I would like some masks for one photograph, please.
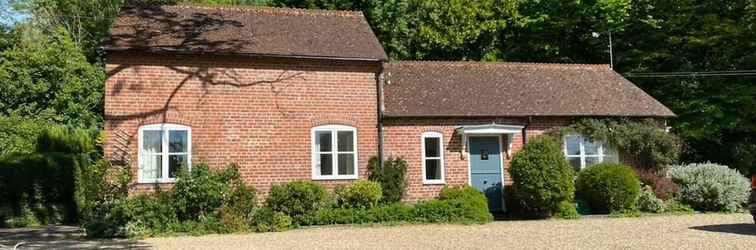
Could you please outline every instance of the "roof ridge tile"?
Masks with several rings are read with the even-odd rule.
[[[574,63],[555,63],[533,62],[523,62],[501,61],[463,61],[441,60],[406,60],[404,61],[398,61],[390,62],[389,64],[401,66],[411,64],[422,64],[426,65],[431,64],[435,64],[439,66],[465,66],[474,65],[497,66],[555,66],[578,67],[601,67],[610,68],[608,64],[596,64]]]
[[[300,15],[304,16],[308,15],[315,16],[331,16],[354,17],[364,17],[361,11],[339,10],[306,9],[300,8],[279,7],[261,6],[249,6],[227,5],[205,5],[199,4],[195,5],[191,4],[179,4],[181,5],[162,6],[164,7],[182,9],[195,9],[210,10],[233,11],[251,12],[269,14],[281,14],[297,16]]]

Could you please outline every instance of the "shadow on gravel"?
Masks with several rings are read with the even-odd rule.
[[[146,249],[150,246],[135,240],[121,239],[95,240],[86,238],[82,229],[74,226],[46,226],[48,227],[32,228],[4,229],[0,229],[0,249],[13,249],[17,244],[22,243],[17,249],[90,249],[94,248],[103,249]]]
[[[713,225],[699,226],[691,227],[690,229],[712,232],[725,233],[744,235],[756,236],[756,224],[744,223],[737,224],[729,224]]]

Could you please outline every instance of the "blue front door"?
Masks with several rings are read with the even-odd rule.
[[[489,210],[493,212],[503,212],[503,206],[502,169],[501,151],[498,137],[470,137],[469,140],[471,186],[485,193],[488,200]]]

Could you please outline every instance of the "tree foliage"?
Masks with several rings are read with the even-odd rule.
[[[600,141],[605,142],[617,148],[624,154],[635,159],[639,165],[634,167],[651,170],[661,170],[669,166],[678,162],[681,148],[680,141],[678,137],[673,134],[666,132],[662,125],[652,120],[635,121],[623,119],[581,119],[571,125],[548,133],[560,137],[565,134],[576,133],[594,141]]]
[[[104,71],[100,67],[89,63],[64,29],[59,29],[48,38],[29,41],[29,37],[19,36],[13,38],[13,45],[0,52],[0,125],[0,134],[4,135],[0,141],[0,154],[11,152],[28,152],[33,149],[35,135],[48,124],[62,124],[83,128],[98,127],[102,121]]]

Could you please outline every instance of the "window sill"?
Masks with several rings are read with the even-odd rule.
[[[445,185],[445,181],[443,180],[423,180],[423,185]]]
[[[176,182],[176,179],[164,179],[162,180],[140,180],[136,183],[139,184],[172,184]]]
[[[357,180],[358,178],[358,176],[354,175],[352,176],[313,176],[312,179],[313,180],[327,181],[328,180]]]

